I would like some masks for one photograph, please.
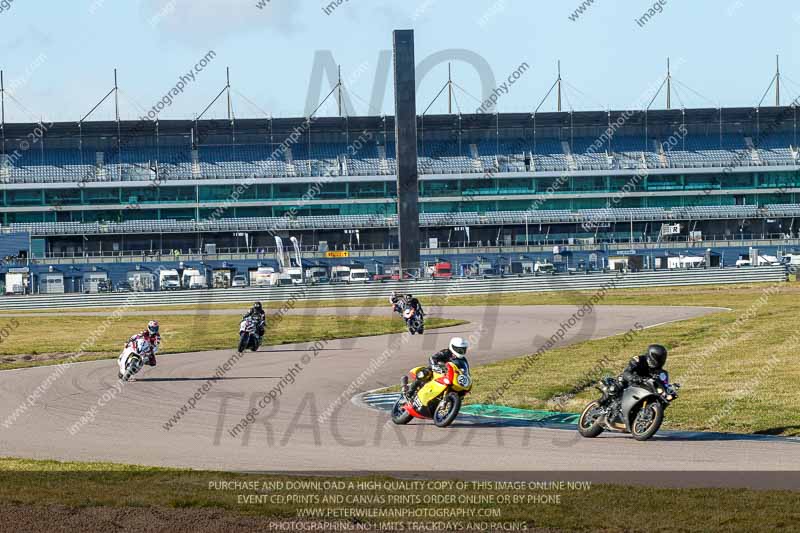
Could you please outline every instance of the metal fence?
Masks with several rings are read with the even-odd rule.
[[[784,282],[787,278],[787,270],[782,265],[746,268],[702,269],[667,271],[588,273],[465,279],[372,282],[346,285],[329,284],[256,288],[238,288],[169,292],[123,293],[84,295],[80,294],[11,296],[0,298],[0,310],[22,310],[112,307],[123,305],[132,306],[167,305],[193,305],[248,302],[254,301],[321,300],[356,298],[385,298],[392,289],[420,296],[469,295],[527,292],[564,291],[691,285],[751,283],[756,282]]]

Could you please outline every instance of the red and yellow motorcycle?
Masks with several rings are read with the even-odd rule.
[[[424,366],[413,368],[402,380],[403,389],[406,390],[409,380],[421,379],[426,381],[416,392],[413,398],[407,398],[404,393],[393,406],[391,416],[393,423],[400,425],[407,424],[412,418],[431,419],[437,427],[446,427],[453,423],[459,412],[463,397],[472,389],[472,380],[467,359],[455,359],[440,367],[429,368]]]

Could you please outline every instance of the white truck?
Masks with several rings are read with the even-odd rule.
[[[286,273],[288,274],[291,279],[291,283],[295,285],[299,285],[303,284],[303,269],[300,267],[290,267],[286,269]]]
[[[190,268],[185,268],[182,273],[182,287],[185,289],[203,289],[207,287],[206,277],[198,269]]]
[[[326,267],[320,266],[312,266],[305,269],[306,282],[311,284],[326,283],[329,281],[328,271]]]
[[[254,287],[265,287],[271,285],[271,278],[275,271],[273,267],[258,267],[257,271],[252,271],[250,274],[250,285]]]
[[[366,283],[370,279],[368,270],[362,265],[354,265],[350,267],[349,274],[349,283]]]
[[[159,286],[161,291],[172,290],[179,290],[181,287],[180,278],[176,269],[163,269],[159,271]]]
[[[536,261],[534,265],[534,273],[555,273],[555,267],[553,264],[546,261]]]
[[[764,255],[759,255],[756,262],[757,266],[778,265],[782,264],[780,260],[776,256]],[[753,261],[749,258],[741,258],[736,261],[735,264],[736,267],[742,267],[753,266]]]
[[[273,272],[270,276],[270,286],[284,286],[293,284],[293,280],[291,276],[286,272]]]
[[[796,265],[800,265],[800,254],[786,254],[783,256],[784,264],[798,266]]]
[[[331,272],[330,283],[350,283],[350,267],[342,265],[337,265],[332,267]]]

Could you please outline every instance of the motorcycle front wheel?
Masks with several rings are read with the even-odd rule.
[[[452,424],[459,412],[461,404],[461,397],[458,393],[450,391],[444,396],[434,412],[433,417],[434,424],[438,427],[444,428]]]
[[[604,429],[600,421],[602,414],[599,402],[596,400],[589,403],[584,409],[579,418],[577,427],[578,431],[583,437],[592,438],[596,437],[602,433]]]
[[[631,424],[631,432],[634,438],[639,441],[646,441],[656,434],[662,424],[664,409],[662,404],[657,401],[652,401],[643,405],[637,412]]]
[[[249,335],[245,333],[240,335],[240,340],[238,346],[238,352],[240,353],[244,352],[247,347],[249,343]]]
[[[413,416],[404,409],[404,406],[406,402],[404,398],[402,397],[397,400],[392,409],[391,416],[392,422],[398,425],[404,425],[410,422]]]

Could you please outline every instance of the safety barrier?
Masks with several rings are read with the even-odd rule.
[[[663,271],[588,273],[513,276],[486,278],[466,278],[408,281],[369,282],[360,284],[331,284],[253,288],[240,288],[163,292],[10,296],[0,298],[0,310],[22,310],[167,305],[197,305],[262,301],[313,300],[359,298],[386,298],[390,291],[395,290],[420,296],[471,295],[523,292],[567,291],[580,291],[621,288],[640,288],[664,286],[727,284],[763,282],[785,282],[788,276],[784,266],[765,266],[763,267],[699,269]]]

